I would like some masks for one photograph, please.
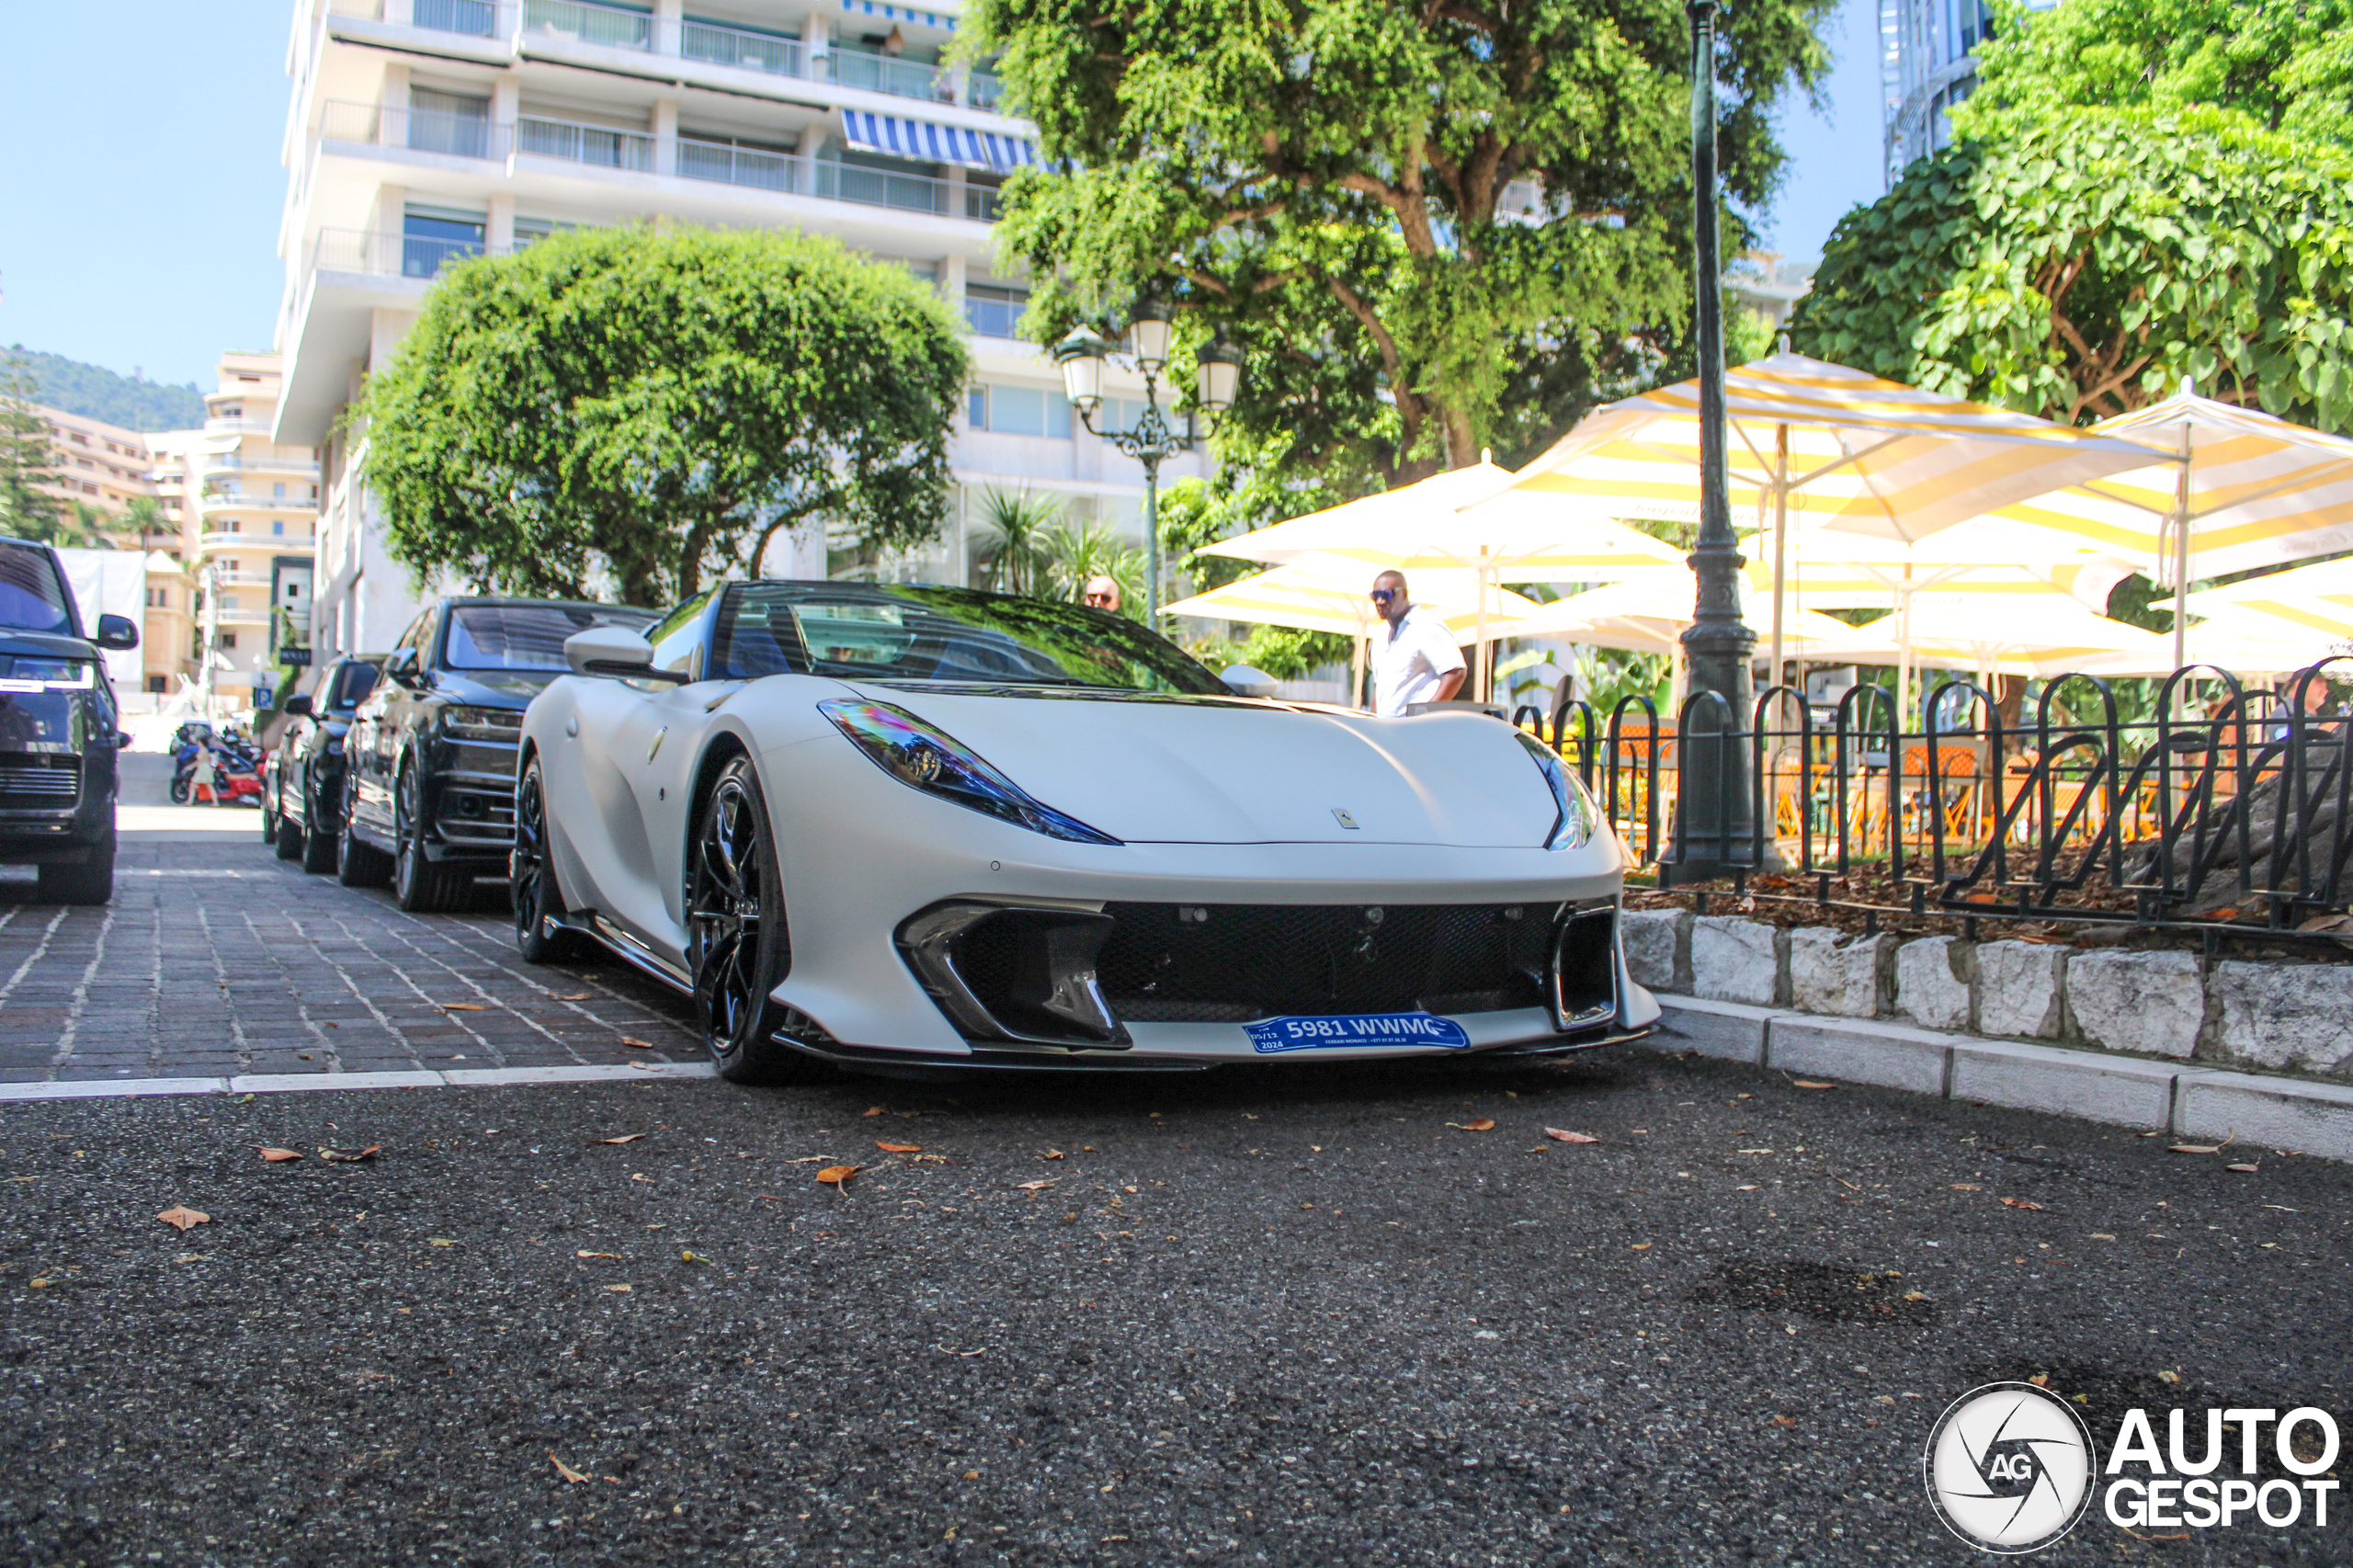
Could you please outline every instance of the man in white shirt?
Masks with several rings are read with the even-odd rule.
[[[1379,716],[1402,716],[1412,704],[1451,700],[1465,679],[1465,665],[1442,619],[1434,613],[1412,605],[1404,574],[1389,570],[1379,574],[1370,595],[1386,625],[1370,636],[1375,711]]]

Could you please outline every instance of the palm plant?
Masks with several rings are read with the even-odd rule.
[[[1086,582],[1097,576],[1108,576],[1120,585],[1120,613],[1133,619],[1142,618],[1145,556],[1142,550],[1126,546],[1113,525],[1103,519],[1075,519],[1066,517],[1046,532],[1041,541],[1050,559],[1050,578],[1054,597],[1074,601],[1082,598]]]
[[[1052,562],[1044,543],[1048,533],[1064,519],[1064,508],[1060,502],[1025,491],[1012,494],[991,489],[982,494],[976,562],[987,585],[995,591],[1039,597],[1047,585]]]

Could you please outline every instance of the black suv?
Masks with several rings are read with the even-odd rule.
[[[343,808],[346,736],[358,708],[374,687],[384,654],[339,655],[323,672],[314,694],[290,696],[283,710],[290,721],[266,758],[263,775],[263,839],[275,846],[279,859],[301,861],[305,871],[322,872],[334,869]]]
[[[136,648],[139,629],[124,616],[100,615],[95,637],[85,638],[60,558],[46,544],[0,538],[0,863],[37,865],[40,901],[98,905],[110,901],[116,843],[117,756],[127,739],[119,730],[119,710],[100,651]]]
[[[346,886],[371,885],[391,878],[401,908],[419,913],[454,908],[479,875],[504,874],[512,846],[517,763],[523,710],[545,685],[568,670],[563,644],[572,634],[594,626],[617,624],[642,630],[659,619],[654,611],[604,604],[502,597],[455,597],[442,600],[419,616],[381,665],[381,680],[355,712],[346,741],[344,810],[335,869]]]

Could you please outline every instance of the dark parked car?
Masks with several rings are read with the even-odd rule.
[[[455,908],[478,876],[505,873],[512,845],[517,761],[523,710],[550,681],[567,671],[563,642],[588,627],[617,624],[642,630],[659,619],[654,611],[603,604],[501,597],[455,597],[443,600],[418,617],[381,665],[377,687],[357,710],[346,741],[344,813],[337,855],[337,877],[347,885],[371,885],[390,878],[402,909],[421,912]]]
[[[374,687],[384,654],[369,653],[339,655],[324,671],[313,694],[290,696],[283,708],[290,722],[268,754],[263,772],[263,840],[275,846],[279,859],[301,860],[305,871],[323,872],[334,869],[343,809],[346,736],[358,708]]]
[[[94,637],[85,637],[61,562],[50,546],[14,539],[0,539],[0,863],[38,867],[38,897],[45,902],[101,905],[111,899],[119,751],[127,742],[100,651],[136,648],[139,629],[124,616],[100,615]]]

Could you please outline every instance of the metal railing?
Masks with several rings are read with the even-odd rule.
[[[654,49],[654,17],[649,13],[596,4],[591,0],[524,0],[522,25],[525,28],[570,36],[586,43],[651,51]]]
[[[483,117],[332,100],[322,106],[320,134],[323,141],[385,147],[475,159],[504,159],[510,149],[510,129]]]
[[[409,0],[413,26],[461,35],[488,38],[497,36],[497,6],[490,0]]]
[[[311,269],[431,279],[448,265],[489,252],[483,243],[379,231],[322,229],[313,244]]]
[[[905,211],[961,216],[972,222],[995,222],[998,214],[997,192],[992,187],[965,187],[960,207],[952,183],[934,177],[767,152],[682,137],[677,145],[676,173],[683,177]]]
[[[313,535],[268,535],[210,529],[199,535],[199,549],[204,551],[233,549],[279,551],[313,550],[316,541]]]
[[[902,97],[941,103],[956,102],[952,74],[937,67],[878,55],[836,49],[826,53],[826,80],[838,85]]]
[[[974,70],[967,72],[962,101],[969,107],[989,112],[1001,112],[1005,96],[1005,85],[1001,78],[990,73]]]
[[[654,141],[651,135],[577,123],[524,117],[516,123],[516,145],[518,153],[555,158],[593,166],[650,173],[654,165]]]
[[[1728,799],[1679,800],[1677,773],[1689,747],[1712,747],[1715,777],[1741,780],[1755,829],[1733,848],[1734,881],[1752,897],[1754,878],[1813,880],[1813,903],[1892,914],[2205,925],[2255,919],[2276,931],[2353,900],[2353,771],[2346,758],[2353,729],[2353,657],[2331,658],[2267,689],[2203,665],[2154,682],[2122,682],[2078,673],[2044,681],[2039,696],[2008,710],[1975,681],[1950,679],[1927,690],[1916,728],[1900,727],[1893,692],[1861,685],[1822,705],[1786,687],[1768,690],[1736,718],[1713,693],[1691,698],[1671,722],[1643,696],[1627,696],[1605,715],[1576,699],[1518,709],[1514,722],[1552,744],[1596,797],[1637,865],[1656,869],[1660,886],[1678,885],[1675,829],[1679,820],[1704,839],[1724,829]],[[1831,895],[1834,881],[1876,895]]]
[[[795,40],[710,23],[688,20],[681,23],[679,53],[684,58],[710,63],[739,66],[772,74],[797,77],[806,76],[804,47]]]

